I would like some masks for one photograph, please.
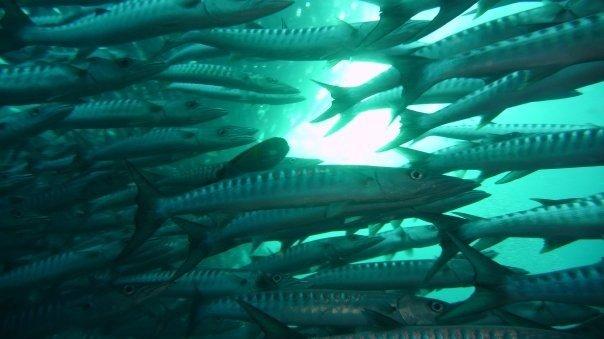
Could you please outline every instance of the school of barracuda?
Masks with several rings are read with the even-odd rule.
[[[543,1],[533,8],[480,24],[430,44],[419,41],[461,15],[478,17],[495,8],[527,0],[363,0],[380,7],[380,20],[356,23],[319,18],[314,26],[291,28],[281,13],[298,0],[1,0],[3,14],[0,24],[0,245],[0,338],[317,338],[604,338],[604,263],[536,274],[499,264],[493,246],[511,237],[544,239],[543,253],[583,239],[601,239],[604,235],[604,193],[556,200],[534,199],[542,206],[489,218],[450,212],[490,197],[480,189],[482,180],[507,172],[496,184],[513,182],[540,170],[604,165],[604,127],[588,124],[496,124],[491,121],[506,109],[532,102],[581,96],[579,88],[604,81],[604,0]],[[283,137],[245,125],[245,113],[255,107],[284,107],[308,100],[296,86],[249,65],[275,65],[274,61],[336,63],[341,60],[374,60],[394,66],[360,86],[346,88],[322,82],[310,75],[299,81],[314,82],[328,91],[334,101],[325,112],[309,112],[308,119],[318,123],[338,115],[340,119],[327,134],[337,133],[365,110],[390,107],[402,126],[397,137],[377,151],[395,150],[410,161],[403,167],[323,165],[321,159],[287,157],[291,147]],[[468,300],[450,303],[425,296],[428,290],[475,286]],[[461,140],[455,145],[429,154],[412,148],[414,143],[430,135]],[[439,244],[443,252],[435,259],[390,260],[395,253]],[[252,243],[247,265],[227,266],[229,249]],[[263,257],[251,253],[266,241],[280,241],[280,251]],[[409,108],[410,104],[449,103],[431,115]],[[470,180],[446,174],[462,170],[480,170],[479,178]],[[274,15],[284,22],[278,27],[265,27],[258,21]],[[420,11],[439,9],[433,20],[413,19]],[[312,235],[344,230],[346,234],[307,241]],[[401,227],[401,220],[418,217],[425,225]],[[241,126],[222,123],[235,113]],[[458,123],[473,116],[479,124]],[[384,255],[385,261],[359,262]],[[393,230],[380,230],[390,222]]]

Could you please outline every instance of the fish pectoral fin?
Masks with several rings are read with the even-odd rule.
[[[343,201],[345,202],[339,202],[330,204],[327,208],[325,215],[326,218],[331,218],[336,217],[342,214],[347,206],[349,205],[349,202]]]
[[[392,318],[377,311],[366,308],[362,310],[364,316],[368,321],[368,322],[377,327],[385,329],[389,329],[400,328],[403,324]]]
[[[240,298],[234,299],[239,305],[252,320],[254,322],[260,327],[265,334],[266,338],[271,339],[280,339],[284,338],[295,339],[300,339],[305,338],[305,336],[290,328],[284,323],[247,302],[244,301]]]

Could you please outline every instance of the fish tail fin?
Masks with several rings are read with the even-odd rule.
[[[189,249],[187,257],[185,260],[171,276],[170,281],[175,281],[183,275],[194,269],[201,260],[204,259],[208,252],[206,247],[203,245],[207,242],[206,240],[210,231],[208,230],[206,225],[198,223],[180,217],[176,217],[172,219],[187,235],[189,243]]]
[[[447,215],[427,213],[425,214],[418,215],[419,218],[431,222],[439,228],[441,234],[440,239],[441,253],[424,278],[425,283],[429,282],[438,272],[442,268],[452,259],[457,255],[458,251],[451,242],[449,238],[441,235],[445,230],[455,232],[460,227],[467,222],[467,219]]]
[[[6,52],[18,49],[24,46],[24,44],[18,36],[20,31],[25,27],[34,25],[30,18],[28,17],[15,0],[0,0],[0,6],[4,11],[4,15],[0,22],[0,47],[0,52]]]
[[[428,88],[422,84],[422,80],[424,77],[424,72],[434,60],[420,57],[411,56],[401,60],[392,62],[392,66],[396,68],[399,72],[402,85],[404,89],[403,92],[403,96],[405,105],[412,105]]]
[[[345,127],[355,118],[355,114],[344,114],[344,113],[340,115],[340,119],[336,122],[324,136],[326,137],[336,133]]]
[[[244,301],[240,298],[237,298],[236,301],[249,317],[254,322],[261,328],[267,338],[272,339],[280,338],[301,339],[306,337],[290,328],[279,320],[250,304]]]
[[[166,218],[158,213],[156,208],[158,202],[161,198],[161,194],[147,179],[144,175],[129,162],[125,161],[126,166],[133,180],[137,187],[137,193],[136,200],[137,208],[135,216],[135,228],[134,232],[116,259],[117,263],[131,254],[143,244],[148,239],[153,235],[158,228],[162,225]]]
[[[422,125],[424,120],[430,115],[427,114],[408,109],[403,109],[394,114],[400,116],[401,124],[400,132],[397,137],[389,143],[378,150],[378,152],[382,152],[390,150],[419,137],[427,131]]]
[[[439,319],[446,322],[461,317],[471,315],[498,307],[506,303],[506,296],[492,288],[502,282],[506,277],[518,274],[517,272],[507,267],[501,265],[489,258],[479,251],[473,248],[468,244],[460,240],[456,235],[445,229],[441,229],[441,236],[445,238],[453,247],[464,255],[474,268],[476,290],[472,296],[466,301],[460,304],[443,314]]]
[[[356,104],[357,100],[353,99],[350,94],[349,90],[346,88],[321,82],[319,81],[311,80],[320,86],[328,91],[333,99],[331,107],[324,112],[312,121],[310,122],[316,123],[324,121],[342,112]]]

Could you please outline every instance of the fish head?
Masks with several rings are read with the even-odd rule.
[[[223,25],[230,26],[237,23],[244,23],[255,20],[280,11],[290,6],[296,2],[292,0],[215,0],[213,1],[203,1],[205,11],[211,15],[211,21],[213,21],[215,26],[219,26]]]
[[[407,201],[415,206],[431,202],[470,191],[480,185],[475,182],[438,174],[433,174],[427,171],[421,169],[411,168],[394,168],[387,171],[383,170],[376,172],[376,180],[384,196],[394,200]]]
[[[85,67],[85,73],[93,84],[99,86],[121,84],[125,85],[148,78],[166,69],[168,65],[163,62],[145,61],[126,57],[122,58],[110,58],[92,57],[87,59],[87,63]]]
[[[419,297],[411,295],[405,295],[398,298],[396,308],[397,317],[401,318],[403,323],[409,325],[425,325],[436,324],[438,317],[449,309],[450,309],[450,305],[446,302],[440,300],[429,298]]]
[[[225,109],[219,108],[211,108],[203,105],[199,100],[192,98],[185,100],[176,100],[164,101],[157,106],[161,108],[161,113],[170,116],[177,116],[187,118],[192,123],[213,120],[227,115],[228,113]]]
[[[257,141],[254,135],[259,132],[257,129],[253,128],[234,126],[222,126],[214,129],[198,129],[196,133],[197,137],[197,141],[201,147],[201,145],[207,146],[217,150],[220,149],[226,149],[250,144]]]
[[[265,272],[258,272],[255,277],[255,283],[254,290],[270,290],[285,289],[294,288],[300,285],[301,281],[288,274]]]
[[[255,74],[243,74],[242,77],[244,82],[251,84],[254,88],[256,90],[267,93],[284,94],[298,94],[301,92],[296,88],[286,84],[274,78],[266,76]]]
[[[367,249],[381,242],[384,238],[380,236],[362,236],[353,234],[353,235],[345,237],[343,241],[331,242],[332,246],[335,248],[338,253],[355,252],[362,250]]]

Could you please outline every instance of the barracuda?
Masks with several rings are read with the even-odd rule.
[[[55,129],[95,129],[137,127],[172,127],[187,126],[216,119],[226,115],[226,111],[222,109],[205,107],[195,100],[160,102],[153,102],[136,99],[122,99],[124,100],[94,101],[76,105],[72,113],[65,119],[55,126]]]
[[[190,83],[172,83],[167,86],[167,90],[189,93],[193,95],[207,98],[220,100],[254,104],[261,104],[282,105],[296,103],[306,100],[304,96],[297,94],[285,94],[263,93],[252,91],[236,89],[218,86]]]
[[[440,61],[424,60],[403,60],[394,63],[402,73],[402,84],[405,89],[404,95],[407,103],[412,103],[424,92],[435,84],[446,79],[456,77],[479,77],[512,72],[520,69],[549,68],[550,72],[575,64],[593,61],[599,61],[604,59],[604,33],[604,14],[600,13],[553,26],[527,34],[494,43],[487,46],[464,53]]]
[[[83,64],[72,64],[62,63],[50,64],[41,62],[30,64],[8,65],[0,65],[0,104],[7,105],[15,105],[35,103],[50,101],[69,100],[74,100],[80,97],[92,95],[111,90],[116,90],[127,86],[135,82],[148,78],[164,69],[166,65],[161,62],[145,62],[127,58],[113,60],[94,57],[85,60]]]
[[[162,198],[152,186],[134,168],[130,168],[139,189],[137,200],[139,207],[136,218],[136,231],[124,251],[123,256],[132,251],[153,234],[167,218],[177,215],[218,211],[243,211],[263,209],[311,206],[345,202],[351,203],[376,202],[392,200],[407,201],[410,205],[430,202],[450,194],[463,193],[476,187],[475,183],[455,178],[442,176],[424,176],[422,173],[391,168],[355,166],[320,166],[308,168],[282,169],[243,175],[235,178],[221,181],[177,196]]]
[[[3,119],[0,123],[0,146],[4,147],[11,146],[23,140],[41,133],[57,124],[66,117],[73,111],[74,107],[67,105],[62,105],[44,106],[29,109],[24,112],[19,113],[20,117],[14,116],[9,119]],[[21,117],[22,114],[26,117]]]
[[[252,1],[224,0],[150,0],[146,1],[130,0],[122,1],[106,6],[101,13],[94,13],[64,25],[48,27],[41,27],[33,25],[25,14],[19,9],[14,0],[4,0],[2,4],[6,13],[2,21],[3,49],[15,49],[28,45],[64,46],[75,47],[114,45],[171,33],[212,27],[227,26],[243,23],[277,12],[291,5],[293,1],[279,0],[256,0]]]
[[[506,171],[511,171],[496,183],[507,183],[525,176],[542,169],[565,168],[593,166],[598,166],[604,164],[604,128],[592,128],[583,130],[578,130],[520,136],[513,135],[501,141],[491,142],[468,147],[459,147],[453,150],[436,154],[429,154],[409,149],[399,148],[411,161],[411,167],[434,173],[444,173],[459,169],[473,169],[481,171],[480,179],[485,179]]]
[[[172,45],[178,45],[194,42],[212,46],[248,57],[257,57],[266,59],[297,60],[329,60],[345,58],[356,52],[355,48],[363,37],[375,26],[377,22],[353,23],[352,24],[342,23],[340,25],[294,29],[284,28],[280,29],[248,28],[217,28],[202,31],[186,33],[172,41]],[[383,39],[376,48],[390,47],[408,39],[428,24],[426,21],[412,21]]]
[[[591,129],[597,126],[589,124],[582,125],[576,124],[501,124],[491,123],[479,128],[479,125],[466,124],[446,125],[435,128],[424,134],[424,136],[437,136],[470,141],[479,140],[488,140],[492,139],[496,140],[499,136],[504,137],[508,135],[541,134],[554,133],[567,131]]]
[[[384,317],[390,317],[408,325],[433,324],[437,315],[441,313],[449,306],[445,303],[437,300],[393,293],[310,290],[302,291],[276,291],[240,295],[239,300],[254,306],[261,310],[278,318],[286,324],[305,326],[326,326],[347,327],[370,326],[375,324],[372,314],[382,313]],[[200,307],[197,313],[198,320],[216,317],[232,319],[248,320],[250,318],[234,298],[224,298]]]
[[[174,65],[170,66],[156,77],[156,79],[170,82],[191,83],[203,84],[221,86],[228,88],[259,92],[263,93],[282,94],[299,94],[300,91],[273,78],[259,74],[248,73],[237,70],[231,67],[209,64],[197,63],[193,63]]]

